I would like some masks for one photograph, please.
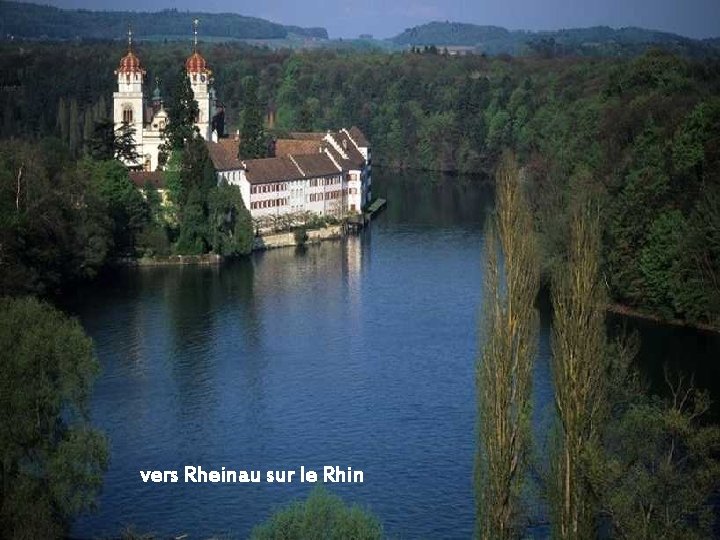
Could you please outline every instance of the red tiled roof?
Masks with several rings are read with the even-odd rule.
[[[144,188],[148,185],[157,189],[165,189],[165,178],[162,171],[129,171],[129,178],[134,185],[139,188]]]
[[[293,180],[303,178],[303,176],[298,168],[289,157],[277,157],[275,158],[270,158],[246,160],[244,162],[246,166],[246,177],[251,184],[279,181]]]
[[[349,135],[358,146],[368,148],[370,145],[367,139],[361,130],[357,126],[352,126],[349,131]]]
[[[217,171],[238,170],[242,168],[241,162],[237,157],[237,146],[234,141],[227,139],[221,139],[222,142],[206,142],[209,154],[214,167]]]
[[[314,139],[300,139],[277,139],[275,149],[275,154],[277,157],[281,157],[289,155],[310,154],[319,153],[319,149],[321,146],[321,141]]]
[[[322,132],[291,132],[287,135],[292,139],[318,140],[322,140],[325,137],[326,133]]]
[[[341,172],[329,157],[324,153],[319,153],[300,155],[293,155],[292,158],[304,174],[305,177],[316,177],[321,176],[336,175]]]
[[[329,143],[325,143],[328,149],[339,164],[343,167],[358,169],[362,167],[365,161],[364,157],[355,146],[347,134],[341,131],[342,132],[332,133],[331,136],[341,149],[344,154],[348,156],[345,159],[337,149]]]

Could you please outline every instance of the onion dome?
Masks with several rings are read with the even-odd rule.
[[[144,75],[145,71],[141,67],[139,58],[132,52],[132,29],[128,27],[128,53],[120,60],[120,64],[118,68],[115,72],[115,74],[140,74]]]
[[[139,73],[144,74],[146,71],[141,68],[140,61],[136,55],[130,50],[121,60],[118,69],[116,70],[116,74],[122,73],[127,74]]]
[[[188,73],[207,73],[208,71],[206,62],[203,56],[199,52],[194,52],[186,61],[186,69]]]

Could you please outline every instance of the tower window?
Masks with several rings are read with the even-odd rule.
[[[133,123],[133,111],[131,106],[125,106],[123,109],[123,122],[129,124]]]

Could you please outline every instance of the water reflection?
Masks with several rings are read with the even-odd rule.
[[[332,490],[350,501],[368,505],[381,517],[388,535],[415,538],[471,538],[474,512],[472,476],[476,429],[474,371],[482,277],[482,229],[493,197],[490,187],[481,181],[376,171],[373,190],[389,201],[387,209],[359,236],[307,247],[304,251],[277,249],[222,267],[175,267],[121,273],[79,298],[73,307],[95,340],[103,371],[92,398],[92,419],[112,437],[112,457],[98,514],[80,518],[72,531],[77,537],[115,535],[128,523],[163,536],[185,533],[200,537],[228,531],[231,537],[243,537],[278,506],[308,491],[307,484],[253,486],[179,484],[156,486],[141,483],[138,469],[181,469],[185,464],[267,470],[335,464],[365,471],[365,484],[332,486]],[[540,441],[553,408],[549,366],[549,320],[544,306],[535,378],[534,427]],[[543,507],[533,509],[533,516],[543,516]]]

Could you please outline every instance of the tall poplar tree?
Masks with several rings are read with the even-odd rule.
[[[537,340],[539,320],[534,304],[539,288],[539,268],[531,212],[522,188],[520,171],[513,155],[505,154],[497,173],[496,213],[488,225],[485,240],[485,267],[484,311],[482,331],[482,348],[476,371],[479,413],[479,441],[475,472],[475,487],[477,507],[477,533],[480,538],[490,540],[512,539],[520,537],[521,493],[530,446],[531,378]]]
[[[245,81],[245,88],[241,132],[238,153],[239,159],[247,159],[262,158],[267,156],[267,143],[263,125],[263,117],[258,98],[258,83],[256,77],[248,77]]]
[[[552,290],[553,312],[552,365],[555,390],[555,401],[559,424],[554,444],[551,469],[550,499],[556,538],[584,540],[594,536],[596,505],[583,462],[584,456],[597,444],[606,410],[606,381],[608,374],[604,320],[606,302],[600,279],[600,228],[598,214],[583,206],[572,211],[567,259],[553,277]]]

